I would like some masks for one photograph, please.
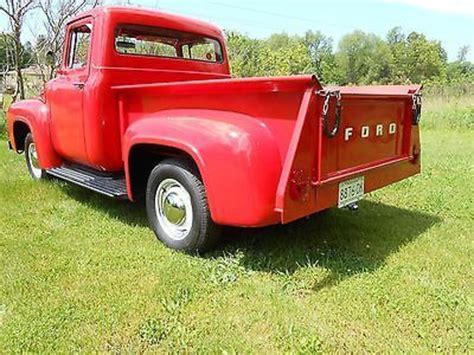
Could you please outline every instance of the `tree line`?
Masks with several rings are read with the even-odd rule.
[[[460,47],[456,60],[449,63],[447,53],[439,41],[428,39],[424,34],[416,32],[405,34],[400,27],[395,27],[388,32],[385,38],[358,30],[343,36],[336,47],[331,38],[318,31],[308,31],[303,35],[289,35],[285,33],[274,34],[265,39],[255,39],[237,32],[226,32],[233,74],[240,77],[251,76],[309,74],[316,74],[324,84],[350,85],[422,83],[428,85],[437,85],[465,83],[470,84],[474,83],[474,64],[468,60],[469,46]]]
[[[361,31],[355,31],[346,35],[335,45],[333,39],[319,31],[308,31],[302,35],[291,35],[284,33],[276,33],[264,39],[256,39],[244,34],[233,31],[226,31],[227,42],[232,72],[236,77],[270,76],[304,74],[316,74],[324,84],[350,85],[422,83],[426,85],[474,84],[474,64],[468,60],[469,46],[460,47],[456,61],[448,61],[447,53],[439,41],[428,39],[424,34],[416,32],[404,33],[400,27],[395,27],[387,33],[384,38],[374,34]],[[0,64],[3,72],[13,68],[17,73],[19,98],[24,98],[25,92],[21,69],[33,64],[42,64],[46,66],[45,52],[52,51],[58,59],[64,43],[64,27],[68,20],[79,12],[84,11],[100,4],[101,0],[0,0],[0,11],[7,15],[9,22],[9,31],[0,34]],[[28,14],[35,19],[34,23],[40,33],[33,43],[29,42],[21,43],[21,36],[25,29],[25,19]],[[43,75],[45,81],[54,76],[55,66],[48,67],[48,72]]]

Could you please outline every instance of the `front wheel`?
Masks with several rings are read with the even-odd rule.
[[[32,134],[28,133],[25,139],[24,145],[25,149],[25,155],[27,167],[30,175],[34,180],[40,180],[46,178],[46,171],[40,167],[39,162],[38,155],[35,143],[34,143]]]
[[[204,187],[194,166],[185,160],[177,159],[167,159],[158,164],[150,174],[147,186],[146,203],[149,222],[158,239],[172,249],[181,250],[189,252],[202,252],[211,249],[216,243],[219,237],[220,229],[211,219]]]

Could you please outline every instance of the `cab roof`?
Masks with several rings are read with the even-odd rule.
[[[152,17],[156,18],[157,22],[161,19],[165,19],[167,23],[172,22],[177,30],[181,27],[189,29],[190,27],[195,28],[197,33],[203,34],[207,34],[220,37],[222,36],[222,31],[218,26],[190,17],[170,13],[148,8],[117,6],[99,6],[75,16],[68,24],[80,19],[88,16],[97,17],[108,15],[112,17],[121,17],[133,15],[133,17],[138,18],[142,17],[148,19]]]

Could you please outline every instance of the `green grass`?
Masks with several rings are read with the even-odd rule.
[[[470,130],[474,130],[474,94],[459,96],[453,94],[437,95],[426,94],[424,98],[423,106],[422,127],[430,129]]]
[[[5,114],[1,109],[0,112],[0,139],[7,139],[7,131],[6,125]]]
[[[337,209],[291,225],[254,230],[226,229],[224,241],[217,251],[200,257],[173,252],[157,242],[147,226],[144,209],[128,203],[119,203],[62,182],[33,183],[27,176],[23,158],[5,150],[5,141],[0,141],[0,352],[138,351],[239,352],[402,352],[468,352],[473,350],[473,335],[474,179],[474,130],[424,129],[423,134],[423,174],[369,195],[357,213]]]
[[[3,101],[3,107],[0,107],[0,139],[7,139],[6,117],[5,113],[10,106],[12,101],[12,97],[8,95],[4,94]]]

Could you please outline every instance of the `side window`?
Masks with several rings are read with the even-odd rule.
[[[91,24],[85,24],[80,26],[73,29],[72,30],[69,35],[70,39],[69,51],[67,59],[67,68],[75,69],[79,68],[83,68],[87,66],[88,57],[90,45],[91,35]]]

